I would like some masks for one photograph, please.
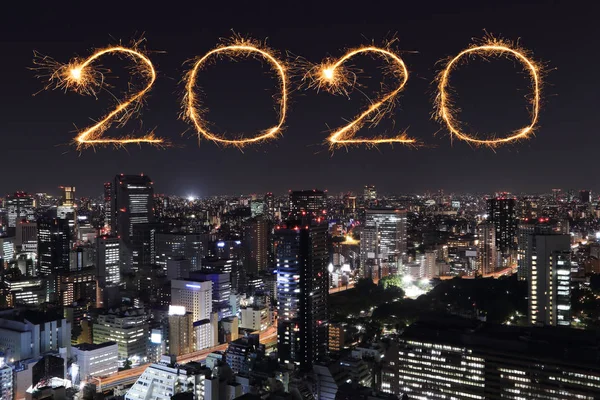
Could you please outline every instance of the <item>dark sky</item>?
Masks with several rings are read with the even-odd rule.
[[[0,123],[2,166],[0,194],[17,190],[56,192],[59,185],[75,185],[80,195],[100,195],[103,183],[117,173],[145,173],[153,178],[158,192],[185,195],[235,194],[317,187],[334,192],[359,189],[366,184],[375,184],[381,192],[404,193],[442,189],[455,192],[498,190],[540,192],[556,187],[600,189],[597,178],[600,138],[597,134],[600,80],[598,70],[600,31],[597,25],[599,5],[573,2],[446,1],[442,2],[367,1],[360,10],[351,7],[358,2],[293,2],[223,1],[211,5],[205,0],[188,9],[177,2],[161,2],[159,7],[139,5],[112,7],[108,3],[84,2],[38,7],[34,4],[4,6],[0,23],[2,58],[0,81]],[[359,112],[366,99],[355,90],[350,99],[305,89],[293,91],[284,135],[277,141],[243,149],[223,148],[203,139],[200,145],[188,124],[178,119],[183,61],[208,52],[224,37],[230,37],[232,31],[264,41],[284,57],[287,51],[315,63],[327,56],[340,56],[344,49],[397,36],[397,45],[412,75],[393,115],[379,127],[359,132],[362,137],[407,128],[409,134],[428,146],[420,149],[383,145],[377,150],[362,147],[332,152],[323,144],[329,127],[336,127]],[[487,32],[520,42],[548,65],[540,124],[536,138],[497,149],[473,148],[461,141],[452,143],[439,124],[430,120],[436,61],[459,52]],[[131,146],[126,150],[107,148],[77,152],[68,142],[73,139],[75,126],[82,127],[110,109],[112,99],[105,95],[96,99],[53,90],[31,96],[44,86],[31,70],[33,49],[64,62],[76,55],[87,56],[92,49],[141,36],[147,39],[146,46],[160,75],[140,118],[146,130],[155,127],[158,135],[169,138],[176,146],[166,149]],[[528,78],[518,63],[495,58],[489,63],[477,59],[454,73],[453,80],[464,120],[475,131],[504,133],[529,123],[524,97],[528,92]],[[198,82],[203,87],[210,118],[220,132],[245,132],[249,135],[276,123],[272,98],[276,83],[266,66],[248,59],[236,63],[224,60],[202,72]],[[381,62],[362,57],[353,63],[364,70],[364,92],[373,98],[377,94]],[[105,135],[114,137],[138,131],[140,123],[137,119],[122,129],[112,129]],[[106,57],[101,64],[119,69],[121,60]],[[127,80],[114,80],[116,89]],[[300,79],[294,78],[291,85],[296,89]]]

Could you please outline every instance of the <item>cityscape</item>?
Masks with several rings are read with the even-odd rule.
[[[10,3],[3,8],[0,29],[3,59],[0,69],[0,134],[0,400],[600,400],[600,188],[598,180],[597,62],[599,3],[556,0],[435,2],[148,2]]]
[[[123,398],[128,400],[181,398],[214,399],[260,398],[275,399],[481,399],[496,398],[593,399],[600,396],[600,340],[596,334],[600,316],[600,200],[591,190],[552,190],[545,194],[462,194],[438,192],[399,195],[381,194],[374,185],[337,194],[317,189],[292,190],[282,194],[269,193],[198,198],[161,194],[151,176],[118,174],[99,188],[102,196],[80,197],[74,186],[62,186],[53,193],[15,192],[4,197],[0,214],[1,305],[0,328],[2,398]]]

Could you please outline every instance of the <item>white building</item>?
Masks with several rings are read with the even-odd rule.
[[[96,245],[96,263],[98,270],[98,278],[102,280],[105,285],[119,285],[120,281],[120,240],[118,237],[102,236],[97,238]]]
[[[241,309],[241,315],[240,328],[245,329],[250,329],[254,331],[265,331],[271,324],[271,313],[267,307],[246,307]]]
[[[161,363],[155,364],[151,364],[142,374],[125,395],[125,400],[144,400],[148,399],[157,400],[170,400],[175,394],[190,391],[193,393],[196,400],[210,399],[218,399],[219,379],[212,377],[211,370],[205,367],[199,367],[195,366],[191,367],[184,365],[173,367],[168,356],[163,356]]]
[[[13,388],[13,369],[9,366],[5,364],[4,358],[0,358],[0,400],[13,400],[14,389]]]
[[[149,329],[148,322],[148,316],[143,309],[138,309],[133,308],[129,309],[111,310],[107,314],[99,315],[97,322],[93,327],[93,340],[94,344],[102,344],[106,342],[116,342],[118,345],[118,354],[119,360],[129,360],[134,364],[143,361],[147,356],[148,333]]]
[[[212,347],[218,345],[218,313],[212,313],[209,319],[194,322],[194,326],[193,327],[196,340],[196,351]]]
[[[77,381],[87,381],[92,377],[102,377],[111,375],[118,371],[118,346],[116,342],[107,342],[100,344],[88,344],[86,343],[73,346],[72,350],[74,359],[78,369],[78,377],[73,376],[73,380]]]
[[[171,305],[185,307],[185,310],[192,313],[194,322],[210,319],[212,308],[212,281],[171,280]]]

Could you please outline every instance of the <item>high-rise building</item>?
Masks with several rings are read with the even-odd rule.
[[[61,186],[62,193],[61,204],[63,206],[71,206],[71,207],[75,206],[75,187]]]
[[[406,328],[400,337],[396,357],[390,356],[391,368],[383,368],[381,389],[400,398],[438,400],[449,399],[464,400],[505,399],[520,400],[551,399],[555,400],[580,399],[590,400],[600,398],[600,369],[596,361],[600,353],[597,338],[592,332],[572,329],[522,327],[502,325],[489,325],[462,319],[451,322],[438,319],[429,321],[419,321]]]
[[[230,299],[232,291],[231,280],[231,275],[228,273],[213,273],[198,271],[200,272],[192,272],[190,275],[191,280],[195,281],[204,282],[208,281],[212,283],[212,313],[218,313],[219,321],[232,315],[230,303]]]
[[[361,265],[366,276],[372,275],[379,276],[381,268],[387,265],[397,265],[407,250],[407,217],[406,210],[390,209],[365,209],[366,219],[361,235],[360,252]]]
[[[181,306],[185,307],[186,312],[191,312],[193,317],[193,322],[210,319],[213,305],[212,300],[213,294],[212,281],[177,280],[171,280],[171,304],[174,306]]]
[[[581,190],[579,194],[579,198],[580,202],[586,204],[591,203],[592,199],[592,194],[591,190]]]
[[[109,233],[113,225],[114,211],[112,201],[113,192],[112,191],[112,183],[110,182],[104,183],[104,229],[103,227],[105,233]]]
[[[174,306],[176,307],[170,306],[168,318],[169,324],[169,354],[177,356],[190,353],[194,351],[193,316],[191,312],[187,312],[182,307]]]
[[[518,226],[517,244],[518,244],[517,258],[518,266],[518,280],[526,280],[531,266],[530,260],[527,259],[525,255],[528,245],[529,235],[536,233],[537,234],[553,234],[551,233],[569,235],[569,221],[566,219],[553,219],[546,217],[541,217],[539,218],[527,218],[520,222]]]
[[[27,253],[34,253],[37,258],[38,248],[38,241],[37,222],[27,221],[25,220],[21,220],[16,223],[16,227],[15,244],[17,251]]]
[[[46,275],[60,271],[69,271],[70,267],[71,231],[68,220],[56,218],[50,218],[47,217],[39,219],[37,223],[38,239],[38,260],[39,270],[42,275]]]
[[[156,257],[155,263],[166,269],[168,260],[184,259],[189,261],[189,271],[197,271],[201,269],[201,265],[204,249],[205,235],[199,234],[167,233],[157,233],[155,237]]]
[[[269,192],[265,194],[264,199],[264,214],[268,220],[273,221],[275,218],[275,203],[273,193]]]
[[[571,324],[570,279],[572,263],[571,259],[570,236],[559,234],[535,234],[528,235],[528,243],[525,253],[528,275],[528,307],[529,321],[531,325],[556,325],[567,326]]]
[[[244,242],[247,253],[246,260],[248,265],[247,270],[248,273],[255,274],[266,269],[268,261],[269,229],[269,221],[262,216],[250,220],[246,224],[244,232]]]
[[[327,208],[326,203],[326,196],[324,192],[320,190],[303,190],[301,191],[291,191],[289,195],[289,200],[290,218],[300,218],[304,214],[314,215],[318,216],[326,213]]]
[[[111,231],[120,236],[127,242],[131,239],[134,233],[134,226],[138,224],[145,224],[154,222],[153,201],[154,194],[153,183],[149,177],[144,175],[125,175],[121,174],[116,176],[111,188],[111,210],[113,217]]]
[[[494,224],[496,232],[496,245],[504,260],[516,260],[517,240],[516,242],[517,230],[516,203],[516,199],[505,194],[494,198],[487,199],[487,205],[488,221]]]
[[[373,201],[377,200],[377,194],[376,189],[374,185],[366,185],[364,188],[363,196],[366,203],[368,204]]]
[[[21,220],[34,221],[35,219],[35,209],[36,205],[35,198],[25,192],[20,191],[7,196],[5,200],[5,207],[7,211],[8,221],[8,227],[16,227],[17,221]]]
[[[98,279],[101,284],[110,286],[119,285],[121,281],[120,264],[120,240],[118,237],[106,236],[101,236],[96,239],[96,264],[98,271]]]
[[[120,361],[128,360],[135,364],[144,361],[147,356],[147,352],[148,332],[149,328],[148,321],[148,316],[143,309],[129,308],[131,309],[117,309],[98,316],[97,321],[93,326],[93,344],[100,344],[111,341],[118,343],[118,356]]]
[[[486,276],[496,271],[496,270],[500,265],[499,253],[496,246],[496,232],[494,224],[490,222],[484,221],[477,226],[478,236],[477,270],[479,275]]]
[[[14,400],[14,387],[13,368],[5,363],[4,357],[0,357],[0,400]]]
[[[304,370],[309,370],[314,362],[326,355],[328,332],[328,310],[327,303],[329,286],[327,266],[329,262],[327,243],[327,222],[317,219],[305,225],[300,222],[288,221],[287,225],[276,229],[277,290],[278,308],[278,355],[280,363],[292,363]]]

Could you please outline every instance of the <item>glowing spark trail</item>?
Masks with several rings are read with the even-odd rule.
[[[348,95],[347,87],[353,87],[356,83],[356,74],[344,67],[345,62],[357,55],[370,53],[381,56],[393,64],[388,70],[391,74],[400,80],[399,85],[376,101],[372,101],[369,107],[348,124],[334,131],[327,139],[331,146],[339,145],[360,144],[375,145],[385,143],[393,143],[416,144],[415,140],[410,138],[404,133],[392,138],[379,137],[372,139],[357,139],[353,137],[368,121],[372,127],[378,124],[383,117],[392,110],[396,96],[404,89],[409,77],[408,70],[404,62],[398,55],[387,49],[371,46],[366,46],[349,51],[338,60],[327,60],[323,63],[310,69],[305,78],[310,80],[309,86],[318,90],[323,89],[333,93],[340,93]]]
[[[152,63],[148,57],[134,47],[113,46],[99,50],[84,60],[75,60],[67,64],[60,64],[50,59],[45,57],[37,61],[38,70],[47,69],[51,70],[49,87],[75,91],[82,94],[95,95],[97,90],[102,89],[104,82],[104,73],[99,69],[94,69],[91,64],[99,58],[108,54],[115,54],[124,55],[134,60],[140,60],[141,64],[136,63],[135,71],[140,74],[149,81],[144,88],[128,98],[119,102],[117,107],[93,125],[79,132],[75,140],[78,149],[96,145],[118,145],[147,143],[158,145],[165,145],[164,140],[151,133],[139,138],[133,137],[100,139],[102,135],[111,125],[113,120],[117,121],[119,126],[123,126],[131,116],[137,112],[142,104],[144,95],[149,92],[156,79],[156,72]]]
[[[444,123],[452,136],[476,145],[486,145],[492,147],[527,138],[533,135],[539,116],[542,81],[542,68],[530,58],[527,51],[513,44],[503,40],[490,37],[481,45],[473,45],[449,60],[438,77],[438,93],[435,100],[436,110],[434,117]],[[479,139],[462,131],[457,116],[458,110],[453,107],[453,101],[449,93],[450,89],[449,78],[451,73],[459,64],[462,59],[475,55],[484,56],[512,56],[522,63],[524,67],[529,73],[532,85],[532,95],[529,102],[531,118],[530,124],[513,132],[510,136],[501,138]]]
[[[259,43],[245,39],[238,38],[232,44],[219,46],[194,61],[192,67],[185,78],[186,86],[183,102],[183,118],[191,122],[197,130],[199,139],[203,136],[207,139],[226,145],[233,145],[239,147],[275,138],[281,134],[283,125],[285,121],[287,112],[288,86],[288,79],[285,65],[275,57],[274,53]],[[281,90],[281,94],[277,101],[279,107],[278,112],[279,120],[277,124],[256,136],[248,138],[232,139],[226,139],[210,131],[207,122],[202,116],[207,110],[202,110],[201,103],[196,94],[196,85],[197,75],[211,57],[221,57],[226,55],[233,56],[243,55],[260,57],[268,61],[272,68],[277,74]]]

